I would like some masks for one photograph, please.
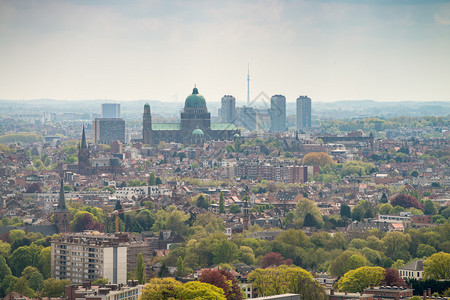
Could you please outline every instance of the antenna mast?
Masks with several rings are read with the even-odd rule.
[[[250,82],[249,67],[249,62],[248,64],[248,69],[247,84],[247,106],[250,106]]]

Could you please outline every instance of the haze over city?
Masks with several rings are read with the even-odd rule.
[[[267,95],[282,94],[292,103],[300,95],[307,95],[317,102],[344,100],[371,99],[378,101],[448,101],[450,93],[450,57],[450,3],[442,1],[342,1],[0,1],[0,99],[16,100],[46,98],[62,100],[109,99],[121,101],[143,99],[182,102],[196,84],[207,100],[217,101],[225,94],[233,94],[238,101],[245,101],[247,94],[247,67],[250,63],[250,84],[251,98],[263,90]]]

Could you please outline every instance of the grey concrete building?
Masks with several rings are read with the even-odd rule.
[[[286,131],[286,100],[285,96],[281,95],[275,95],[271,97],[270,117],[271,123],[271,132],[282,132]]]

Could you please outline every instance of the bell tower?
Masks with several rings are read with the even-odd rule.
[[[61,179],[58,205],[53,215],[54,217],[54,222],[57,226],[60,233],[67,232],[71,231],[70,230],[69,226],[70,218],[70,212],[67,207],[66,204],[65,200],[64,191],[63,180]]]
[[[78,170],[80,174],[85,175],[90,175],[91,171],[91,167],[89,158],[90,156],[90,152],[86,142],[85,129],[84,125],[83,124],[82,134],[82,138],[78,154]]]

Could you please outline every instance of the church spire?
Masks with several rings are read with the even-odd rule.
[[[82,135],[81,148],[82,149],[87,149],[87,146],[85,134],[85,128],[83,123]]]
[[[63,179],[61,179],[60,190],[59,197],[58,208],[56,208],[60,211],[68,210],[67,209],[65,200],[64,191]]]

